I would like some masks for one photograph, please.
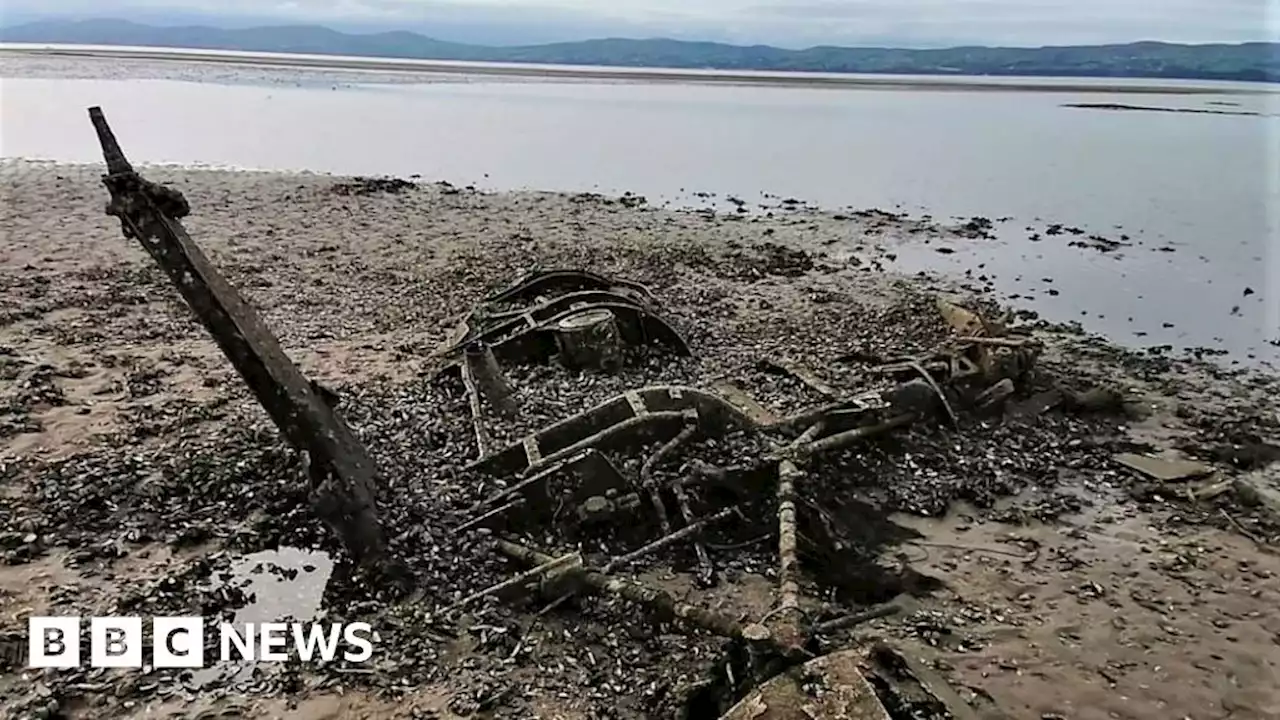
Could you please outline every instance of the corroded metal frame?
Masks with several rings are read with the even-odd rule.
[[[353,560],[400,582],[408,582],[407,570],[388,557],[385,538],[376,510],[378,471],[371,455],[343,419],[342,415],[297,368],[255,311],[194,243],[179,220],[190,208],[180,192],[149,182],[140,176],[125,157],[100,107],[88,111],[103,151],[107,172],[101,180],[112,196],[106,212],[120,219],[124,237],[135,239],[160,266],[290,444],[308,455],[315,511],[335,531]]]

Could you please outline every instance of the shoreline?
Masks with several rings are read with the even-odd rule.
[[[571,372],[552,364],[504,368],[522,407],[519,421],[488,420],[490,437],[504,443],[636,388],[663,385],[709,388],[726,378],[780,417],[874,386],[877,366],[899,356],[927,355],[955,337],[936,301],[962,302],[994,319],[1005,309],[951,284],[896,272],[883,261],[883,240],[867,231],[887,219],[799,212],[762,218],[652,208],[635,198],[543,192],[478,192],[436,181],[410,186],[319,174],[146,167],[146,178],[183,191],[193,210],[183,222],[196,244],[255,307],[302,372],[338,394],[342,414],[368,445],[385,480],[379,511],[396,533],[393,546],[424,584],[420,601],[399,606],[323,567],[343,552],[307,507],[304,468],[150,256],[106,214],[98,165],[0,164],[0,219],[9,234],[0,256],[0,484],[8,502],[0,579],[0,633],[23,633],[23,614],[174,615],[291,611],[285,601],[305,587],[330,621],[372,619],[380,636],[376,673],[346,673],[342,667],[259,668],[250,686],[198,688],[167,670],[117,674],[35,671],[20,683],[0,681],[0,704],[86,720],[110,713],[124,720],[232,707],[249,718],[290,717],[464,717],[481,701],[503,716],[646,720],[691,707],[692,686],[725,667],[720,638],[656,629],[631,606],[582,598],[555,612],[494,602],[459,628],[463,643],[440,636],[438,610],[512,575],[487,533],[454,533],[475,502],[508,485],[469,470],[477,445],[467,400],[437,380],[433,351],[481,297],[533,268],[578,267],[645,285],[694,352],[689,358],[653,355],[613,375]],[[1149,356],[1037,323],[1014,312],[1008,322],[1043,342],[1033,386],[998,414],[963,413],[959,424],[929,423],[816,463],[800,492],[851,533],[858,550],[832,564],[871,573],[842,582],[807,555],[805,582],[832,592],[805,612],[842,614],[891,600],[904,610],[831,639],[842,647],[877,637],[937,666],[948,683],[976,691],[1011,717],[1074,716],[1084,711],[1123,712],[1134,720],[1165,720],[1171,702],[1188,715],[1209,715],[1229,695],[1234,708],[1262,717],[1280,698],[1269,678],[1280,589],[1280,524],[1220,485],[1265,464],[1280,422],[1272,411],[1280,376],[1245,376],[1200,363]],[[689,547],[641,559],[634,572],[686,601],[737,616],[763,617],[774,603],[771,509],[694,490],[695,503],[741,503],[742,523],[707,531],[706,546],[723,579],[714,588],[699,588]],[[1115,463],[1117,453],[1192,456],[1215,473],[1204,482],[1146,482]],[[755,437],[731,437],[686,448],[699,460],[725,467],[761,450]],[[234,568],[244,556],[277,563],[251,601]],[[784,358],[811,370],[831,392],[760,368],[766,358]],[[588,536],[573,548],[601,565],[623,539]],[[260,554],[283,547],[320,551],[307,570]],[[1060,387],[1111,400],[1035,408]],[[852,236],[859,252],[837,254],[824,241]],[[602,680],[599,669],[626,664],[627,682]],[[660,470],[664,479],[682,477],[684,456]],[[626,454],[615,465],[631,477],[641,465]],[[558,542],[532,529],[530,544]]]
[[[99,46],[27,46],[0,43],[0,56],[172,61],[260,67],[347,71],[352,70],[417,73],[427,76],[443,74],[554,80],[657,82],[723,84],[814,88],[998,92],[1034,92],[1163,95],[1267,95],[1280,93],[1280,86],[1207,80],[1128,78],[1082,78],[1060,77],[887,75],[672,69],[529,64],[312,55],[171,48],[142,48]],[[1101,84],[1109,79],[1114,85]]]
[[[405,178],[385,174],[361,176],[346,173],[289,168],[223,166],[184,162],[135,162],[135,168],[186,181],[203,175],[218,185],[229,179],[254,177],[266,183],[362,181],[368,179],[404,180],[422,188],[444,188],[496,199],[500,203],[545,199],[554,202],[586,198],[626,208],[684,218],[696,217],[731,227],[763,223],[767,226],[805,226],[818,231],[813,238],[798,232],[792,241],[803,250],[831,257],[836,264],[869,258],[878,271],[905,278],[916,278],[922,270],[930,280],[949,287],[951,291],[987,297],[1039,318],[1040,314],[1027,307],[1031,297],[1026,291],[1000,290],[994,282],[975,282],[973,277],[950,266],[921,267],[920,259],[933,255],[948,256],[960,249],[981,249],[1008,218],[996,220],[980,216],[943,218],[879,207],[825,206],[765,192],[751,201],[716,192],[690,191],[681,196],[651,198],[621,190],[549,190],[525,187],[501,188],[426,179],[414,174]],[[1201,362],[1222,372],[1273,375],[1280,371],[1275,362],[1201,343],[1137,342],[1132,338],[1111,337],[1081,325],[1073,311],[1042,321],[1077,336],[1140,356],[1164,357],[1179,362]],[[1142,240],[1119,241],[1061,222],[1036,218],[1034,237],[1058,235],[1082,253],[1111,253],[1110,243],[1143,246]],[[96,177],[106,169],[101,162],[70,162],[52,159],[0,157],[0,173],[42,168],[50,172],[67,171]],[[1152,325],[1135,328],[1136,337],[1144,337],[1156,327]],[[863,235],[862,242],[844,242],[850,231]],[[913,256],[906,267],[898,261],[903,254]],[[759,238],[768,238],[774,230],[766,226]]]

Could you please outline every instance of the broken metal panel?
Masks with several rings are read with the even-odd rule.
[[[576,415],[554,424],[537,433],[538,445],[541,452],[548,454],[560,451],[586,437],[608,427],[618,424],[637,415],[626,396],[618,396],[584,413]]]
[[[520,497],[529,492],[536,491],[536,485],[546,482],[550,475],[559,472],[581,461],[588,455],[597,452],[594,450],[587,450],[552,464],[523,480],[517,484],[493,495],[473,505],[468,512],[474,514]]]
[[[336,410],[317,393],[314,386],[286,356],[275,337],[234,287],[227,282],[188,235],[179,220],[190,208],[179,192],[145,181],[128,162],[99,107],[88,110],[108,167],[102,181],[112,196],[106,212],[120,219],[124,236],[137,239],[175,285],[187,303],[244,380],[286,439],[296,448],[307,453],[313,474],[314,508],[339,537],[354,560],[368,567],[383,570],[403,579],[403,569],[387,560],[385,539],[376,512],[377,469],[372,458]]]
[[[1150,479],[1162,482],[1172,482],[1200,478],[1213,473],[1213,467],[1197,461],[1174,458],[1163,458],[1133,453],[1122,453],[1113,457],[1117,463]]]
[[[774,372],[780,372],[794,378],[815,392],[829,399],[837,399],[841,394],[819,377],[810,369],[797,362],[782,358],[771,357],[763,359],[760,364],[763,369]]]
[[[977,711],[961,698],[954,688],[935,671],[908,653],[884,643],[878,643],[872,647],[868,659],[868,670],[873,681],[880,689],[881,696],[890,698],[889,706],[905,717],[948,717],[954,720],[1004,720],[1004,714],[992,709],[985,710],[980,717]]]
[[[755,398],[727,379],[721,379],[712,384],[712,390],[751,419],[757,426],[768,426],[779,422],[779,418],[771,411],[759,403]]]
[[[575,480],[572,496],[577,499],[594,496],[609,496],[628,487],[626,480],[607,457],[594,450],[590,450],[582,454],[580,461],[571,464],[570,469]],[[549,510],[551,503],[559,501],[556,493],[551,492],[549,484],[546,495]]]
[[[519,525],[546,524],[563,507],[576,507],[595,497],[613,499],[627,487],[627,482],[608,459],[592,448],[553,464],[515,485],[489,498],[471,509],[470,513],[478,515],[463,526],[495,527],[512,524],[512,518],[504,512],[493,513],[495,509],[519,510]]]

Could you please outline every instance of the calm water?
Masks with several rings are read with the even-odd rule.
[[[958,252],[942,256],[929,247],[904,247],[898,262],[905,268],[961,272],[982,264],[999,289],[1056,320],[1080,320],[1086,328],[1134,345],[1208,346],[1229,350],[1235,360],[1251,363],[1280,360],[1280,291],[1280,101],[1275,94],[1231,95],[1246,86],[1219,84],[1222,95],[1184,95],[1174,82],[1168,95],[1029,91],[1009,92],[855,89],[584,81],[517,81],[504,78],[233,67],[171,62],[0,57],[0,155],[80,162],[101,159],[84,108],[100,103],[134,161],[350,173],[412,175],[498,189],[629,191],[688,205],[698,190],[755,199],[764,193],[796,197],[833,209],[879,207],[933,215],[1006,217],[999,240],[947,244]],[[1067,246],[1068,236],[1029,242],[1027,228],[1052,222],[1078,226],[1112,238],[1126,232],[1138,243],[1118,256]],[[1257,112],[1264,116],[1123,112],[1062,107],[1079,101]]]

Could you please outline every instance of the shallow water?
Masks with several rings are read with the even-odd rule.
[[[101,104],[133,161],[366,174],[413,175],[496,189],[632,192],[681,204],[698,204],[693,192],[705,191],[757,200],[764,193],[800,198],[828,208],[894,208],[919,214],[1013,218],[997,225],[1001,240],[949,243],[958,252],[944,256],[923,245],[901,249],[898,262],[904,268],[991,274],[996,288],[1054,320],[1072,320],[1127,344],[1219,347],[1246,363],[1280,360],[1280,298],[1280,105],[1275,94],[1233,95],[1224,83],[1222,95],[1133,95],[1099,92],[979,92],[783,87],[627,82],[539,82],[433,75],[430,82],[401,74],[227,67],[181,62],[4,58],[0,63],[0,155],[82,162],[100,159],[84,108]],[[1030,230],[1057,221],[1110,237],[1128,233],[1136,245],[1108,254],[1068,246],[1069,236],[1030,242]],[[1263,116],[1213,115],[1066,108],[1065,103],[1101,103],[1253,111]]]
[[[304,622],[312,620],[320,609],[324,590],[333,569],[333,562],[326,553],[287,547],[250,554],[237,560],[232,569],[234,583],[241,584],[245,592],[254,598],[250,603],[237,611],[234,622],[238,624],[273,622],[288,617]]]
[[[247,605],[237,610],[232,621],[238,628],[246,623],[258,624],[286,620],[308,622],[314,620],[321,609],[324,591],[333,570],[333,562],[326,553],[288,547],[248,554],[237,559],[232,568],[231,584],[241,587],[252,599]],[[255,666],[267,671],[273,667],[268,664],[215,663],[192,674],[188,685],[197,688],[217,683],[225,684],[251,681]]]

